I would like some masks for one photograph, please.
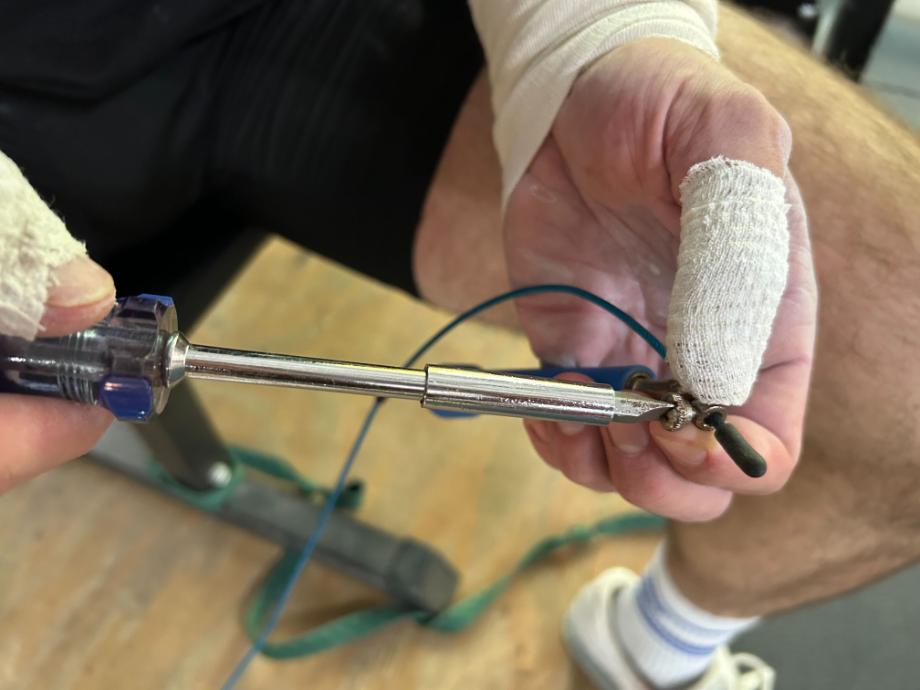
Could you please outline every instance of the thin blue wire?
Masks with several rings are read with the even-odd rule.
[[[251,662],[262,649],[273,631],[295,586],[313,553],[328,520],[344,488],[348,476],[370,428],[384,400],[377,399],[367,414],[351,447],[334,486],[323,506],[315,526],[303,548],[282,592],[276,601],[269,617],[259,634],[222,686],[222,690],[233,690]],[[581,288],[560,284],[546,284],[515,289],[504,293],[483,302],[458,315],[424,342],[404,363],[404,367],[411,366],[447,334],[463,322],[484,311],[506,301],[536,294],[553,293],[571,294],[594,304],[615,316],[641,337],[663,358],[667,354],[661,341],[626,312],[595,294]]]
[[[461,323],[478,314],[503,302],[536,294],[553,293],[571,294],[602,308],[620,320],[641,338],[664,359],[666,355],[666,349],[662,342],[630,315],[610,302],[587,290],[573,286],[561,284],[545,284],[520,288],[508,291],[481,303],[460,314],[438,331],[420,346],[416,352],[404,363],[404,367],[410,366],[450,331]]]
[[[377,399],[365,417],[358,434],[353,443],[333,489],[324,504],[315,526],[303,548],[292,572],[260,633],[222,686],[223,690],[232,690],[256,655],[260,652],[279,620],[286,602],[315,549],[324,528],[342,492],[348,475],[373,421],[384,400]]]

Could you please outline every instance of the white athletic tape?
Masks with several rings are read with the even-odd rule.
[[[676,273],[669,310],[666,342],[670,366],[676,381],[704,403],[738,405],[746,402],[755,381],[787,280],[789,241],[784,182],[775,175],[750,163],[718,157],[691,167],[680,186],[682,207],[681,234]]]
[[[494,139],[503,171],[503,204],[521,178],[549,131],[561,105],[579,73],[601,56],[626,43],[653,36],[677,38],[718,57],[714,39],[717,12],[714,0],[470,0],[471,9],[487,57],[495,116]]]
[[[0,333],[32,339],[37,334],[46,299],[53,280],[52,270],[78,256],[85,255],[85,247],[68,233],[63,223],[40,198],[11,160],[0,151]]]

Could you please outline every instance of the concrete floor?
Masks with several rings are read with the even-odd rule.
[[[914,567],[851,595],[770,619],[735,642],[732,648],[754,653],[769,662],[777,671],[777,690],[920,690],[920,567]]]

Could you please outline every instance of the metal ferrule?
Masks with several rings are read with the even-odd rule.
[[[615,419],[617,411],[615,390],[605,384],[568,383],[559,380],[501,374],[484,371],[431,366],[426,367],[426,386],[421,405],[425,408],[574,422],[604,426]]]

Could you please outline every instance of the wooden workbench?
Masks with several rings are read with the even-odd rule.
[[[77,461],[0,496],[0,690],[218,688],[249,644],[240,625],[243,603],[278,552],[277,548],[86,461]],[[616,496],[595,494],[573,485],[540,462],[516,420],[495,418],[461,422],[440,421],[410,402],[394,401],[385,406],[357,464],[355,475],[366,479],[368,492],[359,516],[381,527],[435,544],[462,572],[460,595],[475,590],[509,568],[534,540],[579,522],[588,522],[630,508]],[[589,687],[567,659],[559,639],[560,621],[569,599],[590,576],[615,563],[639,569],[651,554],[657,535],[612,539],[566,552],[526,574],[469,632],[444,636],[404,622],[385,633],[312,658],[280,662],[257,658],[239,688],[477,688],[565,689]],[[198,343],[396,364],[448,318],[446,314],[312,256],[279,239],[269,239],[190,336]],[[283,457],[317,481],[331,483],[370,400],[365,398],[197,381],[195,385],[223,439]],[[284,637],[324,620],[379,600],[375,593],[331,571],[311,566],[294,594],[277,634]],[[523,338],[482,324],[466,325],[437,350],[430,360],[525,366],[534,361]]]

